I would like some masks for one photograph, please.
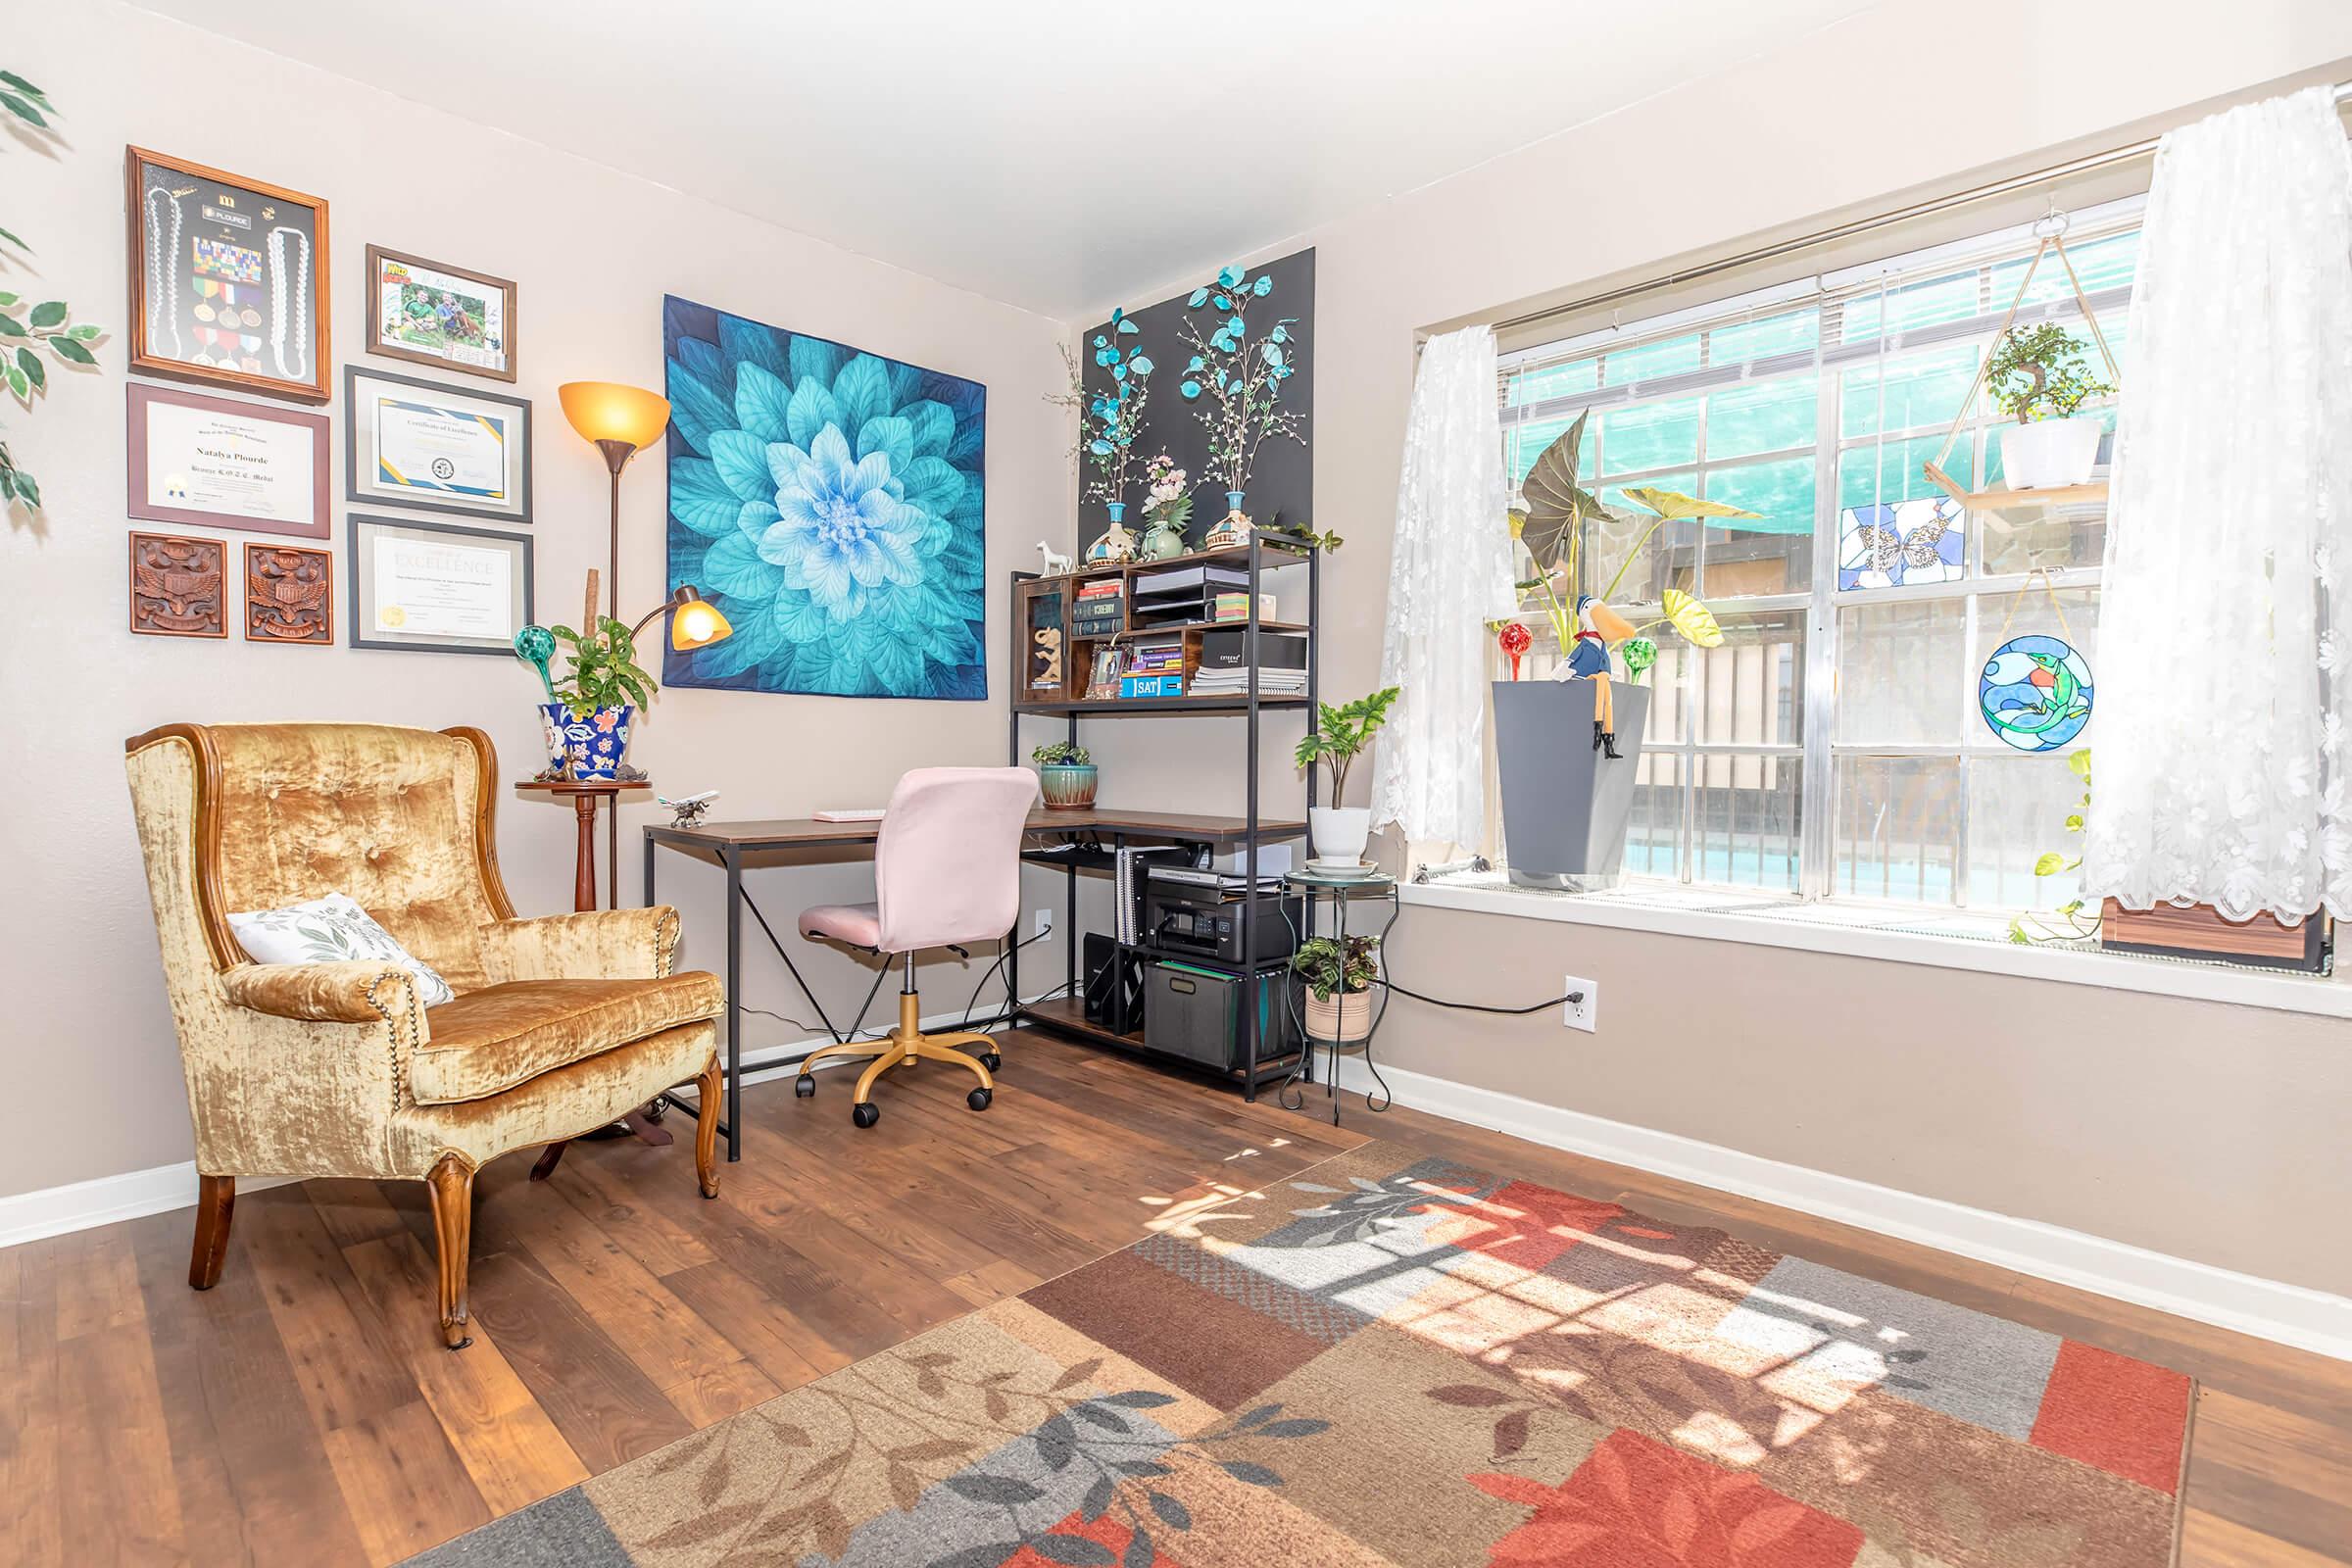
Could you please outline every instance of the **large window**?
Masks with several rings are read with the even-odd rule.
[[[2024,755],[2000,742],[1977,713],[1983,662],[2005,637],[2062,630],[2095,666],[2103,511],[2093,506],[2014,516],[1959,512],[1921,472],[1938,451],[2034,249],[2031,233],[2010,232],[1556,345],[1507,360],[1501,392],[1506,461],[1516,480],[1580,413],[1591,411],[1581,458],[1585,484],[1615,509],[1629,486],[1656,485],[1740,506],[1760,519],[1667,523],[1627,563],[1640,523],[1588,533],[1583,589],[1599,594],[1624,566],[1612,601],[1638,622],[1656,617],[1663,590],[1680,587],[1707,601],[1726,631],[1723,646],[1702,652],[1663,635],[1626,860],[1630,874],[1696,885],[2003,910],[2049,906],[2074,895],[2067,878],[2032,874],[2042,852],[2058,848],[2081,789],[2061,754]],[[2076,218],[2067,250],[2120,361],[2137,237],[2135,203]],[[2000,482],[1994,412],[1980,392],[1943,468],[1964,485]],[[2082,328],[2064,269],[2045,257],[2018,319]],[[1545,616],[1530,603],[1534,677],[1557,662]]]

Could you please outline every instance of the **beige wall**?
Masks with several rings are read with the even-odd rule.
[[[0,288],[68,296],[85,317],[121,328],[125,299],[122,149],[131,142],[325,196],[330,202],[336,379],[363,340],[360,278],[369,241],[517,279],[521,393],[535,402],[537,576],[543,616],[576,616],[582,573],[606,552],[606,475],[599,456],[567,430],[553,392],[565,379],[619,379],[661,386],[660,297],[666,291],[987,383],[991,701],[965,704],[893,703],[680,690],[661,696],[632,752],[666,793],[718,788],[720,816],[793,815],[829,805],[881,805],[897,773],[913,764],[998,762],[1004,757],[1004,574],[1033,555],[1041,518],[1069,514],[1061,420],[1042,399],[1059,380],[1059,324],[135,10],[75,0],[11,8],[6,63],[44,87],[64,114],[65,143],[49,154],[0,136],[1,221],[36,246],[30,265],[9,264]],[[96,375],[66,376],[36,413],[0,415],[49,503],[40,522],[17,514],[0,532],[0,681],[11,739],[0,776],[0,947],[8,982],[0,1075],[18,1110],[0,1147],[0,1196],[188,1159],[192,1143],[122,772],[122,739],[167,720],[332,718],[486,727],[512,778],[534,767],[536,680],[520,665],[478,658],[351,651],[293,649],[131,636],[126,627],[122,339],[118,331]],[[500,855],[518,908],[541,913],[570,906],[570,814],[510,796],[500,803]],[[663,582],[662,462],[636,464],[624,483],[622,593],[641,612]],[[685,908],[685,962],[718,968],[724,952],[717,872],[665,857],[662,892]],[[856,866],[755,878],[763,909],[786,929],[801,905],[851,895],[867,873]],[[815,1021],[764,949],[748,967],[747,1000]],[[623,811],[622,896],[637,898],[637,826],[656,817],[648,805]],[[930,967],[929,1006],[960,1006],[979,975]],[[809,949],[831,1004],[863,977],[846,958]],[[762,1017],[745,1031],[751,1046],[802,1039],[808,1030]],[[334,431],[338,494],[343,421],[338,396]],[[338,598],[346,539],[337,501]],[[1058,954],[1041,945],[1040,967],[1058,974]]]
[[[2343,1215],[2352,1209],[2352,1029],[2306,1017],[1837,956],[1830,933],[1820,956],[1424,908],[1405,911],[1392,943],[1397,976],[1433,994],[1510,1004],[1556,996],[1564,972],[1597,978],[1604,1001],[1595,1037],[1567,1033],[1552,1014],[1512,1021],[1399,1003],[1380,1040],[1384,1057],[1401,1066],[1891,1187],[2066,1226],[2259,1275],[2352,1294]],[[1743,66],[1271,248],[1317,247],[1317,522],[1348,537],[1328,575],[1325,692],[1366,690],[1377,674],[1396,484],[1417,328],[1506,315],[1514,303],[1771,230],[1992,165],[2039,166],[2038,151],[2111,131],[2292,74],[2352,74],[2352,9],[2335,0],[2252,0],[2217,14],[2189,0],[1993,0],[1957,14],[1945,0],[1896,0]],[[1240,738],[1208,721],[1159,721],[1102,728],[1106,801],[1211,808],[1235,798]],[[1124,303],[1146,304],[1195,280],[1173,278]],[[1288,768],[1268,764],[1268,786],[1296,790]]]

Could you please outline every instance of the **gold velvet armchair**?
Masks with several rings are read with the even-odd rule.
[[[483,1163],[518,1148],[555,1146],[608,1124],[686,1080],[701,1080],[695,1164],[704,1197],[715,1197],[718,982],[706,972],[670,973],[678,918],[666,906],[516,919],[498,873],[493,827],[496,761],[488,737],[470,727],[438,732],[362,724],[173,725],[126,741],[126,764],[194,1123],[201,1189],[189,1283],[203,1291],[219,1281],[238,1176],[417,1178],[429,1184],[438,1253],[442,1338],[453,1350],[469,1343],[466,1287],[472,1178]],[[346,894],[448,982],[456,1000],[424,1007],[410,970],[377,960],[256,965],[233,937],[228,912],[283,907],[334,892]]]

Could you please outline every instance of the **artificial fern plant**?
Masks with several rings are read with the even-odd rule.
[[[14,292],[0,291],[0,379],[26,412],[48,389],[48,368],[41,348],[68,366],[86,368],[96,364],[91,345],[105,334],[103,327],[72,320],[72,308],[63,301],[31,299]],[[38,139],[55,136],[48,118],[55,112],[42,90],[12,71],[0,70],[0,112]],[[41,494],[34,476],[19,466],[8,442],[0,438],[0,509],[19,501],[34,512],[41,507]],[[30,247],[14,232],[0,227],[0,243],[29,253]]]

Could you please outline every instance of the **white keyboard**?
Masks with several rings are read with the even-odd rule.
[[[856,822],[881,820],[886,814],[885,808],[838,808],[819,810],[813,813],[813,820],[831,822]]]

